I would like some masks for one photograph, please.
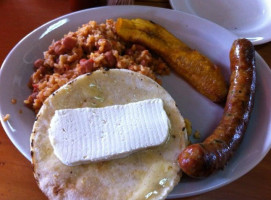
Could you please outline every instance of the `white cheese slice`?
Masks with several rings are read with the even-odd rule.
[[[81,108],[56,110],[55,114],[51,120],[49,132],[49,138],[54,150],[55,154],[63,164],[71,166],[92,162],[103,161],[123,157],[128,155],[136,151],[160,145],[164,143],[167,139],[170,126],[168,117],[163,107],[163,101],[160,99],[149,99],[142,101],[121,105],[117,105],[100,108]]]

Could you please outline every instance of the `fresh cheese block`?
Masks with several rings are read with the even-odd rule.
[[[168,117],[163,107],[163,100],[156,98],[123,105],[117,105],[100,108],[92,108],[88,107],[84,108],[66,109],[56,110],[51,122],[49,132],[49,138],[54,150],[55,154],[63,164],[71,166],[92,162],[109,160],[127,156],[132,153],[139,150],[156,146],[163,144],[167,139],[170,126]]]

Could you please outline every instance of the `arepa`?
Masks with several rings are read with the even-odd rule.
[[[151,79],[141,74],[127,70],[112,69],[107,71],[103,70],[96,71],[91,74],[82,75],[67,84],[63,86],[46,99],[36,118],[31,136],[31,149],[32,161],[34,169],[34,175],[40,188],[49,199],[81,199],[104,200],[108,199],[117,200],[165,199],[169,193],[179,181],[181,176],[181,172],[177,160],[179,154],[186,147],[187,139],[184,121],[172,97],[161,86]],[[54,151],[49,139],[48,130],[50,127],[50,122],[56,110],[71,108],[94,107],[102,107],[114,105],[120,105],[154,98],[159,98],[163,100],[164,108],[171,123],[170,134],[168,141],[160,146],[145,150],[139,151],[123,158],[74,166],[69,166],[65,165],[55,156]]]

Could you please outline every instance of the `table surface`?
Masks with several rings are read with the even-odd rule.
[[[7,1],[3,0],[0,4],[0,64],[2,63],[9,52],[25,35],[46,22],[60,16],[71,12],[69,0],[29,0],[25,1],[11,0]],[[33,176],[31,163],[16,149],[8,138],[1,125],[0,128],[0,200],[11,200],[24,199],[33,200],[46,198],[38,187]],[[271,151],[267,155],[255,168],[245,175],[232,183],[223,187],[201,195],[185,198],[191,200],[207,200],[242,199],[250,200],[261,199],[271,199]],[[271,65],[271,42],[263,45],[256,46],[256,49],[270,67]],[[140,1],[135,1],[135,4],[171,8],[168,0],[142,0]]]

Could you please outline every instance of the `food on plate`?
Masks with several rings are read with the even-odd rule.
[[[222,119],[218,126],[210,136],[202,143],[189,145],[179,156],[179,163],[183,172],[192,177],[204,177],[210,175],[216,170],[223,169],[238,147],[241,142],[246,130],[253,107],[254,101],[256,79],[255,58],[255,53],[254,48],[251,42],[245,39],[237,39],[233,44],[230,53],[231,70],[230,85],[229,91]]]
[[[148,47],[162,57],[177,74],[181,76],[197,90],[214,102],[223,102],[226,98],[228,90],[226,82],[219,68],[208,59],[197,51],[190,48],[184,43],[178,39],[161,26],[150,21],[142,19],[128,19],[118,18],[116,25],[116,31],[118,35],[126,41],[138,43]]]
[[[17,103],[17,99],[12,98],[11,101],[12,104],[16,104]]]
[[[79,27],[77,31],[66,34],[62,39],[52,42],[47,51],[44,52],[43,58],[37,59],[34,64],[34,68],[35,70],[30,79],[29,85],[32,90],[32,93],[24,102],[27,106],[31,108],[37,113],[46,98],[61,86],[80,75],[103,68],[123,68],[139,72],[150,77],[159,82],[157,75],[162,75],[169,74],[169,69],[165,62],[158,56],[152,53],[142,45],[132,43],[128,43],[122,40],[115,32],[115,21],[110,19],[103,23],[99,24],[94,21],[92,21]]]
[[[254,47],[246,40],[239,40],[234,43],[230,53],[232,74],[231,83],[223,118],[215,132],[200,144],[188,145],[187,130],[191,134],[191,123],[183,119],[172,97],[159,85],[160,81],[158,76],[170,73],[167,64],[196,89],[214,102],[223,102],[228,92],[227,85],[218,67],[197,51],[193,50],[162,27],[149,21],[141,19],[125,19],[119,18],[116,22],[109,20],[101,24],[91,21],[81,27],[75,32],[70,32],[61,39],[52,43],[44,54],[44,58],[36,60],[34,64],[35,70],[28,85],[34,90],[24,103],[37,113],[31,136],[31,154],[35,177],[40,188],[50,199],[164,199],[180,180],[182,171],[193,177],[201,177],[208,176],[216,170],[223,168],[241,141],[247,125],[253,104],[255,86]],[[153,127],[162,134],[153,135]],[[116,123],[120,125],[125,132],[120,131]],[[134,128],[139,123],[140,127],[136,132]],[[123,118],[123,111],[126,121],[119,123]],[[167,117],[163,118],[161,113],[164,111]],[[130,109],[135,109],[134,117]],[[147,120],[140,119],[143,114]],[[193,135],[199,137],[199,131]],[[149,102],[156,102],[155,106]]]
[[[4,118],[2,118],[4,122],[8,121],[10,118],[10,114],[6,114],[6,115],[2,117]]]
[[[100,70],[80,76],[66,84],[60,88],[47,98],[38,113],[31,136],[31,151],[34,175],[41,190],[46,194],[49,199],[149,199],[165,199],[168,194],[179,181],[181,176],[180,167],[178,163],[178,156],[186,146],[187,142],[187,138],[184,120],[181,115],[172,97],[156,82],[152,79],[139,73],[124,69],[111,69],[109,70]],[[63,164],[56,156],[48,133],[56,110],[74,109],[83,108],[104,108],[108,106],[119,105],[130,105],[130,103],[140,102],[152,99],[161,99],[163,103],[163,107],[168,117],[170,124],[169,135],[167,140],[159,146],[153,147],[135,152],[125,157],[115,159],[70,166]],[[151,121],[156,122],[152,118]]]
[[[197,129],[193,135],[193,138],[196,139],[200,139],[201,137],[200,133]]]
[[[185,125],[187,133],[187,134],[189,137],[192,133],[192,125],[191,121],[190,121],[187,119],[185,119]]]

